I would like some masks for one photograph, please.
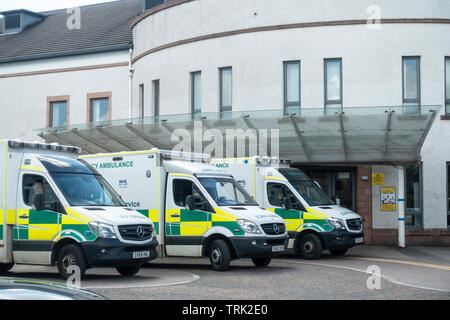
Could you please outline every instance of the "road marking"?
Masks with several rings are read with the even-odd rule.
[[[347,259],[360,260],[371,261],[384,262],[391,263],[404,264],[417,266],[431,268],[439,269],[443,270],[450,271],[450,266],[440,265],[431,264],[418,262],[401,260],[388,259],[376,258],[355,257],[344,257]]]
[[[324,267],[328,267],[348,270],[367,274],[372,275],[372,274],[367,272],[367,270],[364,270],[345,266],[337,265],[333,265],[320,263],[316,263],[300,261],[273,260],[272,261],[274,262],[300,264],[316,266]],[[414,285],[398,281],[392,278],[382,274],[380,274],[380,277],[385,280],[394,284],[419,289],[436,291],[445,292],[450,292],[450,290],[445,289],[433,288],[421,286]]]

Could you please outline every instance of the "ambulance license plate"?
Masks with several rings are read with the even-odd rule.
[[[273,246],[272,248],[272,252],[280,252],[284,251],[285,248],[284,245],[279,245],[281,246]]]
[[[139,259],[146,258],[150,257],[150,252],[148,251],[143,251],[139,252],[133,252],[133,259]]]
[[[355,238],[355,242],[356,244],[363,243],[364,242],[364,238],[362,237],[358,238]]]

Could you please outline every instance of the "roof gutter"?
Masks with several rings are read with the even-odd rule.
[[[29,61],[55,58],[81,55],[99,53],[127,50],[127,51],[132,48],[132,44],[128,44],[124,45],[118,45],[106,47],[84,49],[71,51],[43,54],[38,55],[17,57],[5,58],[0,59],[0,64],[18,62]]]

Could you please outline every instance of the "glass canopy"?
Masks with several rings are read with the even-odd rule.
[[[183,114],[121,120],[75,125],[64,127],[40,129],[37,134],[49,143],[57,143],[81,147],[84,154],[141,150],[156,148],[172,150],[181,140],[173,134],[182,132],[185,143],[190,143],[192,152],[202,151],[215,140],[210,138],[202,141],[209,131],[222,136],[223,142],[223,151],[226,156],[241,156],[231,143],[237,144],[237,140],[226,142],[227,131],[241,129],[245,132],[253,129],[258,139],[256,144],[261,146],[257,152],[261,155],[278,155],[282,158],[298,163],[354,163],[364,164],[376,163],[399,164],[416,162],[420,160],[420,150],[439,109],[439,106],[421,106],[418,113],[416,108],[413,114],[403,107],[394,107],[349,107],[340,112],[330,115],[324,115],[321,108],[299,108],[296,113],[285,114],[283,109],[237,112]],[[252,156],[251,152],[254,148],[255,141],[245,140],[246,156]],[[236,131],[241,138],[242,132]],[[266,135],[268,143],[264,143]]]

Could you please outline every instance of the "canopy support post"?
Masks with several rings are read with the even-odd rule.
[[[398,186],[398,248],[405,248],[405,166],[397,166]]]

